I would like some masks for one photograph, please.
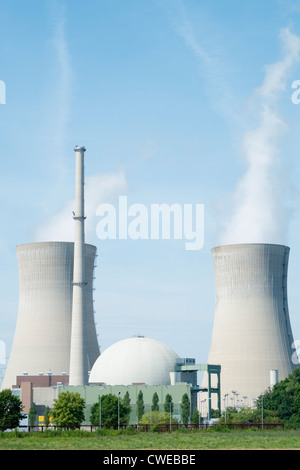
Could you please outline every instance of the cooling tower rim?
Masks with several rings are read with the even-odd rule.
[[[17,251],[19,249],[26,248],[42,246],[50,246],[69,245],[74,245],[74,242],[70,241],[44,241],[42,242],[31,242],[18,245],[16,247]],[[91,247],[97,249],[97,247],[96,246],[91,244],[85,243],[86,246]]]
[[[212,252],[219,249],[225,249],[239,247],[243,247],[262,246],[277,247],[284,248],[288,250],[290,250],[290,247],[286,245],[281,244],[269,243],[236,243],[234,244],[228,244],[220,245],[216,246],[211,249]]]

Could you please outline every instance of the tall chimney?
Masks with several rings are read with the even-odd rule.
[[[70,358],[69,385],[84,385],[88,383],[88,365],[86,335],[85,300],[86,277],[85,268],[85,242],[84,223],[85,219],[84,210],[84,156],[85,148],[76,146],[74,150],[76,154],[76,171],[75,194],[75,205],[74,222],[75,226],[74,249],[74,263],[73,286],[72,313],[71,341]]]

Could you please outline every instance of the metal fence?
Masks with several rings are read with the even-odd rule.
[[[203,430],[214,427],[217,424],[220,430],[225,429],[247,429],[254,428],[266,430],[285,427],[283,423],[233,423],[221,424],[216,423],[212,424],[207,423],[198,425],[194,424],[187,425],[179,424],[175,424],[139,425],[123,425],[117,426],[113,425],[109,426],[102,426],[102,429],[126,430],[128,428],[142,432],[149,432],[153,431],[160,432],[172,432],[180,429],[184,429],[192,431]],[[46,430],[65,430],[66,428],[53,425],[46,426],[44,425],[31,426],[27,425],[20,425],[17,429],[32,432],[43,432]],[[100,429],[100,426],[82,425],[76,430],[94,432]]]
[[[235,429],[233,428],[242,429],[256,428],[263,429],[270,429],[281,428],[285,427],[283,423],[230,423],[223,425],[230,429]]]

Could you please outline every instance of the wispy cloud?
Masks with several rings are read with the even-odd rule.
[[[69,52],[65,36],[65,19],[64,10],[62,10],[59,16],[57,23],[55,24],[54,31],[53,43],[56,55],[59,71],[57,86],[57,96],[56,96],[58,107],[57,105],[56,144],[62,149],[65,139],[65,134],[70,115],[70,114],[72,79],[72,71]]]
[[[55,166],[61,176],[65,174],[65,146],[68,127],[71,114],[72,96],[72,91],[74,76],[71,64],[71,59],[66,38],[66,8],[64,3],[51,2],[48,6],[53,30],[53,34],[49,41],[51,49],[52,60],[51,83],[49,87],[49,99],[47,107],[48,119],[47,118],[48,125],[49,139],[51,135],[51,140],[50,144],[53,150],[53,158],[52,165]]]
[[[47,107],[47,129],[52,151],[51,166],[52,174],[55,174],[55,187],[48,191],[47,200],[43,202],[46,215],[37,227],[33,227],[32,234],[34,241],[74,241],[74,226],[72,216],[75,204],[73,199],[66,200],[60,195],[65,193],[64,188],[66,184],[66,178],[68,178],[68,187],[71,187],[69,179],[73,171],[73,166],[70,170],[70,150],[73,154],[72,149],[66,147],[68,140],[68,127],[71,116],[73,84],[76,78],[72,68],[72,58],[69,51],[68,42],[66,38],[66,20],[67,16],[66,7],[63,2],[51,1],[48,5],[48,11],[54,33],[49,41],[52,60],[51,83]],[[92,174],[85,178],[85,200],[86,222],[85,227],[87,239],[92,240],[96,234],[96,223],[95,216],[97,206],[102,203],[111,203],[120,195],[127,191],[127,183],[124,171],[120,170],[113,174]],[[56,201],[55,205],[60,208],[56,213],[52,213],[52,197]],[[58,203],[58,196],[63,198]],[[74,164],[75,169],[75,160],[72,160]]]
[[[203,81],[204,87],[211,101],[211,105],[214,110],[225,119],[227,124],[237,120],[237,112],[239,105],[236,99],[236,95],[233,91],[233,78],[236,72],[234,65],[227,53],[226,49],[223,45],[224,38],[218,36],[218,30],[217,25],[214,25],[212,19],[207,17],[199,12],[196,20],[190,17],[187,10],[182,2],[178,1],[172,7],[169,11],[173,27],[182,38],[188,49],[192,54],[196,61],[199,75]]]
[[[156,153],[158,148],[156,141],[155,142],[152,138],[148,138],[142,148],[142,154],[141,158],[142,160],[146,160]]]

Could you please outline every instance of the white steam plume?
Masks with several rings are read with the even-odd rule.
[[[248,167],[246,172],[238,184],[233,199],[234,208],[232,217],[227,225],[221,241],[222,244],[246,243],[285,243],[287,231],[289,213],[284,203],[286,181],[280,176],[279,141],[287,127],[279,115],[277,109],[277,102],[280,94],[285,88],[287,80],[291,71],[300,58],[300,38],[291,33],[288,29],[282,29],[280,35],[284,53],[283,59],[266,67],[265,78],[262,85],[255,93],[255,101],[259,123],[258,127],[245,133],[242,143],[242,147]]]
[[[113,203],[117,197],[127,191],[128,187],[125,175],[123,171],[119,171],[118,173],[110,175],[93,175],[85,178],[85,209],[86,221],[85,226],[86,242],[91,243],[96,236],[96,209],[100,203]],[[43,221],[36,230],[34,236],[35,241],[74,241],[74,225],[72,217],[72,212],[74,211],[75,203],[73,199],[65,202],[61,210],[56,214]]]

